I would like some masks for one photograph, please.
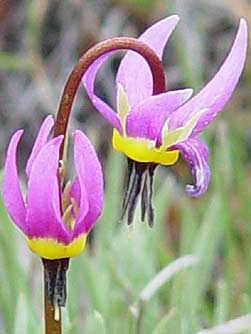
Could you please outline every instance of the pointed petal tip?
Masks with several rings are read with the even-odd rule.
[[[246,22],[245,18],[240,18],[239,28],[240,27],[243,29],[247,30],[248,25],[247,24],[247,20]]]
[[[81,130],[77,129],[73,131],[72,134],[73,138],[75,138],[77,136],[84,135],[85,137],[85,135]]]
[[[193,94],[193,89],[188,88],[183,90],[185,98],[188,100]]]
[[[171,15],[164,19],[165,20],[170,20],[171,22],[171,20],[175,22],[176,22],[176,25],[180,20],[180,18],[178,14],[174,14],[172,15]]]
[[[182,126],[191,118],[193,114],[200,110],[204,109],[205,112],[202,115],[194,128],[191,137],[195,137],[200,132],[212,121],[219,111],[221,111],[230,98],[239,80],[245,64],[248,40],[248,29],[246,21],[243,17],[240,21],[239,27],[235,37],[234,41],[230,50],[222,65],[214,76],[201,91],[181,107],[173,116],[170,121],[170,128],[174,129],[177,127]]]
[[[232,49],[234,49],[234,47],[238,47],[239,45],[240,51],[239,51],[240,53],[242,49],[243,50],[243,54],[246,54],[247,49],[248,37],[248,26],[246,21],[243,17],[242,19],[241,17],[238,29]]]
[[[53,122],[54,124],[54,120],[53,115],[49,114],[50,115],[47,115],[44,121],[44,123],[47,122],[51,122],[49,123]]]
[[[166,17],[165,17],[157,22],[155,23],[166,22],[174,21],[172,22],[176,25],[180,20],[180,18],[178,14],[173,14],[168,16]]]
[[[72,136],[74,140],[74,143],[76,143],[76,141],[81,140],[83,141],[84,140],[86,144],[90,144],[88,145],[92,147],[92,145],[89,139],[86,134],[82,131],[78,129],[77,129],[72,132]]]
[[[64,135],[57,135],[59,136],[55,137],[50,141],[54,142],[52,143],[56,145],[63,141],[64,137]]]
[[[25,130],[21,129],[16,131],[11,138],[7,151],[7,154],[4,169],[4,173],[2,185],[2,192],[3,202],[5,207],[14,223],[25,233],[26,233],[25,217],[26,213],[25,206],[22,194],[18,176],[16,156],[17,148],[24,131]]]
[[[19,141],[22,136],[24,132],[24,129],[20,129],[16,131],[13,135],[11,139],[11,141],[14,141],[15,139]]]
[[[247,21],[243,18],[241,18],[240,21],[238,29],[238,33],[236,34],[240,33],[244,35],[246,37],[247,37],[248,31],[248,26]]]
[[[242,38],[245,44],[244,45],[245,54],[247,50],[248,38],[248,26],[247,21],[243,18],[241,18],[240,21],[238,30],[236,40],[239,37],[241,40]]]
[[[48,137],[54,124],[54,119],[52,115],[48,115],[44,120],[41,125],[38,134],[34,143],[33,146],[31,153],[27,161],[25,171],[28,178],[29,178],[31,169],[34,162],[39,153],[42,148],[46,143],[48,141]]]
[[[144,40],[145,38],[145,34],[152,29],[157,30],[163,27],[165,31],[168,27],[168,33],[172,32],[180,20],[180,18],[177,14],[173,14],[173,15],[168,16],[161,19],[152,24],[149,28],[145,30],[145,32],[138,38]],[[150,43],[151,43],[151,41],[147,41]],[[169,32],[169,28],[171,31]]]
[[[73,233],[73,237],[74,237],[84,232],[88,233],[96,221],[101,212],[103,204],[103,178],[101,166],[97,155],[94,148],[89,139],[81,130],[76,130],[73,132],[74,142],[74,161],[81,194],[80,201],[79,211]]]

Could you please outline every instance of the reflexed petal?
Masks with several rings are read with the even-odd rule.
[[[68,243],[70,239],[69,233],[67,229],[63,224],[61,217],[58,177],[59,157],[59,150],[64,136],[59,136],[46,143],[40,151],[32,166],[30,176],[28,183],[27,200],[27,225],[29,237],[53,238],[60,242]]]
[[[26,174],[28,178],[29,178],[32,165],[37,156],[41,149],[46,143],[50,132],[54,124],[54,121],[52,116],[50,115],[46,117],[41,126],[38,134],[32,149],[32,151],[26,165]]]
[[[121,125],[118,117],[115,111],[106,103],[96,95],[94,91],[95,85],[95,81],[98,70],[100,67],[107,59],[114,52],[110,52],[106,54],[105,54],[94,61],[94,62],[88,69],[82,79],[82,83],[83,83],[89,97],[95,107],[103,116],[109,123],[121,133],[122,131]]]
[[[195,96],[172,115],[169,123],[171,130],[184,125],[193,115],[193,114],[203,109],[206,111],[200,116],[200,118],[192,133],[192,137],[196,135],[205,127],[209,124],[216,115],[224,106],[230,98],[239,79],[245,62],[247,46],[247,25],[244,19],[241,19],[238,31],[234,43],[228,56],[222,66],[210,82]]]
[[[129,98],[130,106],[132,107],[152,95],[153,84],[151,71],[147,63],[142,56],[139,55],[132,51],[128,51],[122,60],[117,73],[116,82],[121,84],[124,88]],[[178,15],[173,15],[162,20],[153,25],[143,33],[139,39],[147,44],[153,49],[160,59],[162,58],[163,51],[166,44],[179,19]]]
[[[159,139],[160,142],[161,131],[163,124],[168,117],[190,97],[192,93],[192,89],[186,89],[182,90],[172,91],[150,97],[135,106],[127,116],[127,126],[126,128],[128,136],[135,137],[145,138],[153,140]]]
[[[207,162],[208,158],[208,149],[205,143],[201,140],[197,138],[190,139],[176,145],[175,144],[175,149],[179,150],[189,165],[191,169],[194,180],[194,185],[187,185],[186,188],[187,193],[191,196],[196,197],[204,193],[207,189],[210,178],[210,170]]]
[[[80,187],[81,191],[81,196],[79,212],[74,230],[73,231],[73,238],[83,233],[88,233],[97,219],[101,212],[103,203],[103,179],[101,167],[97,156],[94,149],[89,140],[81,131],[77,130],[74,133],[74,154],[75,166]],[[85,216],[86,197],[89,205],[89,210]]]
[[[6,208],[11,218],[18,227],[25,233],[27,231],[26,227],[25,222],[26,211],[24,202],[19,183],[16,162],[16,154],[17,146],[23,133],[23,130],[18,130],[12,137],[8,148],[6,162],[5,161],[3,184],[3,201]]]

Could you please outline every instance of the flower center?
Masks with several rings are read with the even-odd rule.
[[[26,238],[27,243],[30,249],[37,254],[43,258],[48,259],[59,259],[71,257],[75,256],[82,252],[85,246],[87,234],[81,234],[76,238],[69,243],[70,244],[65,244],[58,242],[54,239],[50,238]]]
[[[155,148],[155,142],[147,139],[142,138],[138,138],[126,137],[120,135],[118,131],[115,128],[113,131],[113,147],[118,151],[122,152],[132,159],[132,160],[140,162],[153,163],[165,165],[171,165],[175,163],[178,159],[179,155],[179,150],[165,151],[160,148]]]
[[[130,110],[129,100],[127,95],[122,85],[118,83],[117,104],[118,116],[120,120],[122,128],[122,136],[115,128],[113,131],[113,146],[116,150],[124,153],[131,159],[138,162],[153,163],[165,165],[172,165],[178,160],[179,152],[178,150],[174,150],[166,151],[163,147],[157,148],[155,141],[144,138],[140,138],[128,137],[126,133],[126,118]]]
[[[76,222],[76,218],[78,214],[79,209],[76,200],[72,197],[70,197],[70,193],[71,181],[68,181],[63,191],[61,199],[61,203],[62,207],[63,217],[62,217],[64,225],[68,228],[69,232],[73,230]]]
[[[84,233],[73,239],[70,243],[66,244],[60,242],[55,239],[51,238],[39,238],[35,237],[26,239],[28,245],[31,250],[39,255],[43,258],[48,259],[58,259],[72,257],[81,253],[85,246],[86,240],[87,235]],[[65,186],[61,197],[62,217],[63,222],[67,229],[71,232],[73,231],[76,222],[76,218],[79,210],[78,205],[76,201],[73,197],[70,197],[71,180]],[[62,173],[63,169],[59,171]]]

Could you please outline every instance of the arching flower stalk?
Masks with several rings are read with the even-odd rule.
[[[60,308],[65,305],[66,297],[66,273],[69,262],[69,258],[78,254],[84,249],[86,237],[94,225],[102,210],[103,198],[103,178],[100,164],[94,149],[86,136],[79,130],[74,131],[73,135],[74,143],[74,162],[76,175],[73,181],[66,182],[64,179],[65,165],[63,160],[64,142],[68,122],[73,101],[79,84],[83,75],[96,58],[117,49],[127,49],[134,50],[142,55],[147,61],[154,77],[154,92],[159,93],[165,88],[164,75],[160,61],[152,49],[144,43],[131,38],[114,38],[101,43],[95,46],[82,56],[70,75],[63,93],[55,126],[52,116],[48,116],[43,122],[26,165],[27,191],[25,197],[22,193],[18,177],[16,158],[17,147],[24,130],[19,130],[12,136],[8,148],[4,171],[3,190],[3,198],[5,206],[12,220],[25,235],[29,248],[41,257],[44,265],[45,279],[45,320],[46,334],[61,334],[61,315]],[[48,140],[49,134],[54,126],[54,138]]]
[[[205,88],[189,101],[192,90],[188,89],[169,92],[165,92],[165,78],[160,59],[166,42],[178,20],[177,16],[173,16],[158,23],[145,32],[139,40],[131,38],[114,38],[101,43],[93,47],[82,56],[70,75],[65,86],[56,120],[53,139],[48,140],[48,135],[54,124],[53,119],[49,116],[43,123],[26,166],[27,184],[27,195],[23,197],[18,179],[16,163],[16,154],[17,146],[22,134],[22,130],[17,131],[12,137],[8,148],[3,185],[3,197],[5,205],[13,221],[26,235],[28,246],[43,259],[45,271],[45,303],[46,333],[61,334],[60,307],[64,305],[66,296],[65,277],[70,257],[79,254],[84,247],[86,237],[101,212],[103,196],[103,185],[101,168],[93,148],[84,134],[78,130],[74,132],[74,155],[76,178],[70,183],[63,182],[64,166],[62,159],[64,141],[72,104],[81,78],[93,103],[101,113],[114,127],[113,145],[116,149],[125,153],[128,158],[129,174],[127,190],[124,201],[123,215],[127,217],[128,225],[132,222],[134,210],[140,194],[142,199],[142,220],[147,212],[149,226],[153,225],[152,190],[152,181],[154,169],[158,164],[169,165],[177,161],[179,152],[183,154],[191,168],[196,184],[187,188],[190,195],[197,196],[206,190],[209,180],[209,168],[207,164],[207,146],[196,137],[202,129],[211,122],[216,113],[221,110],[230,97],[238,81],[245,61],[247,33],[246,23],[242,19],[234,44],[223,66]],[[118,114],[94,94],[94,82],[98,68],[113,52],[120,49],[130,50],[122,61],[116,79],[117,85],[116,90]]]
[[[190,167],[194,180],[194,185],[186,185],[186,191],[190,196],[197,197],[206,191],[210,178],[210,170],[208,164],[208,149],[206,145],[198,136],[201,131],[211,123],[213,119],[229,100],[240,77],[245,62],[247,47],[247,25],[244,19],[241,19],[238,31],[231,49],[223,64],[215,75],[199,93],[191,98],[192,90],[188,89],[169,91],[164,90],[159,94],[153,91],[153,80],[148,65],[142,57],[130,51],[124,56],[117,71],[115,95],[117,113],[94,93],[94,85],[98,69],[111,54],[105,55],[96,60],[84,75],[82,80],[90,99],[95,107],[107,120],[113,127],[113,147],[127,156],[129,173],[126,196],[124,200],[122,217],[126,218],[128,224],[132,224],[134,208],[141,193],[142,201],[142,219],[144,220],[146,211],[149,225],[153,226],[152,189],[152,178],[155,167],[160,164],[168,166],[176,163],[181,153]],[[161,60],[165,44],[179,20],[178,16],[174,15],[159,21],[148,29],[140,36],[139,40],[149,45]]]

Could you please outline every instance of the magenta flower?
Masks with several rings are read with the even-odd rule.
[[[104,117],[110,122],[114,129],[113,134],[113,145],[115,149],[122,152],[129,158],[129,178],[127,192],[124,202],[124,213],[129,214],[128,223],[132,223],[132,216],[138,196],[142,193],[142,219],[147,209],[149,225],[153,223],[153,211],[151,206],[152,186],[152,177],[154,168],[157,164],[170,165],[175,163],[181,153],[190,167],[194,178],[194,185],[187,185],[186,190],[190,196],[198,196],[207,190],[210,177],[210,170],[208,164],[208,149],[206,145],[197,135],[209,124],[230,98],[239,79],[245,62],[247,46],[247,25],[244,19],[241,19],[238,31],[231,49],[222,66],[211,80],[198,94],[191,98],[192,90],[188,89],[168,91],[158,95],[152,96],[153,85],[151,72],[145,60],[137,54],[131,51],[127,52],[120,65],[116,77],[116,95],[117,113],[94,93],[95,80],[98,69],[111,53],[103,56],[96,60],[83,77],[82,81],[93,104]],[[174,15],[159,21],[144,32],[139,39],[149,45],[161,59],[165,45],[179,19],[178,16]]]
[[[12,136],[8,149],[4,171],[3,190],[3,198],[6,209],[14,222],[23,232],[26,236],[29,247],[43,258],[48,259],[58,259],[71,257],[81,252],[85,245],[86,236],[92,228],[101,212],[103,200],[103,178],[100,164],[93,148],[88,139],[81,131],[77,130],[73,133],[74,143],[74,158],[76,174],[73,182],[68,182],[63,188],[63,164],[59,159],[59,153],[63,138],[63,134],[48,141],[48,136],[54,124],[53,116],[47,116],[41,127],[26,165],[27,185],[27,194],[24,200],[21,190],[17,172],[16,159],[17,146],[23,133],[23,129],[18,131]]]

